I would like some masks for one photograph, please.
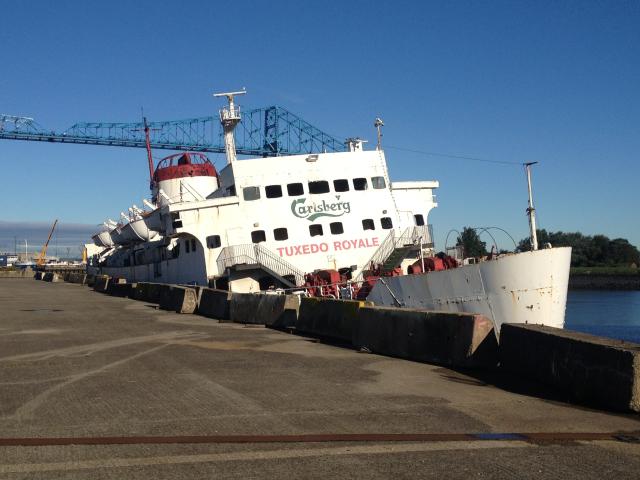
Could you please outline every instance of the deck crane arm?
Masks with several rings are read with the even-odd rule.
[[[43,266],[46,260],[46,254],[48,246],[58,221],[58,219],[56,219],[49,233],[47,240],[42,249],[36,261],[37,266]]]

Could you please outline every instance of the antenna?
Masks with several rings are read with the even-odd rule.
[[[527,178],[528,190],[528,203],[527,214],[529,217],[530,232],[530,236],[531,246],[533,251],[538,250],[538,244],[536,226],[535,210],[533,202],[532,186],[531,181],[531,166],[536,164],[539,162],[529,162],[524,164]]]
[[[381,128],[385,125],[380,117],[376,117],[375,121],[374,122],[374,127],[376,127],[377,131],[377,145],[376,149],[381,151],[381,139],[382,135]]]

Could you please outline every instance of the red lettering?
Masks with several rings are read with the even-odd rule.
[[[303,246],[303,254],[308,254],[310,253],[310,249],[308,244],[307,244]]]
[[[317,253],[319,250],[319,246],[317,244],[313,244],[309,247],[311,248],[311,253]]]
[[[341,246],[341,242],[339,241],[334,241],[334,250],[336,250],[337,251],[342,249]]]
[[[351,245],[352,243],[353,248],[358,248],[358,241],[356,240],[350,240]]]
[[[281,247],[276,249],[278,250],[278,252],[281,257],[283,256],[282,251],[285,249]]]
[[[364,241],[365,240],[359,239],[358,242],[358,248],[362,248],[366,247],[366,245]]]
[[[372,240],[373,247],[374,246],[379,246],[379,241],[378,237],[374,237]]]
[[[325,242],[321,243],[319,247],[321,252],[327,252],[328,250],[328,246]]]
[[[342,245],[343,249],[350,249],[351,246],[349,241],[347,240],[346,240],[342,242]]]
[[[295,255],[299,255],[303,253],[302,252],[301,247],[303,246],[298,245],[293,247],[295,250]]]
[[[285,247],[285,252],[287,256],[292,256],[294,251],[295,250],[291,247]]]

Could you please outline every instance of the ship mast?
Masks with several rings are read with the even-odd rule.
[[[236,155],[236,151],[234,135],[234,129],[241,119],[240,111],[240,107],[235,105],[233,96],[246,94],[246,89],[241,91],[213,94],[214,97],[227,97],[229,105],[220,109],[220,121],[223,127],[224,135],[226,158],[227,156],[227,163],[230,164],[237,160]]]
[[[376,149],[381,151],[381,141],[382,135],[381,128],[385,125],[380,117],[377,117],[374,122],[374,126],[377,130],[377,145]]]
[[[145,138],[145,145],[147,154],[151,188],[153,187],[154,179],[153,180],[154,174],[154,165],[151,148],[150,137],[150,131],[146,117],[143,117]]]
[[[539,162],[530,162],[524,164],[527,178],[528,190],[528,202],[527,215],[529,216],[530,236],[531,247],[533,251],[538,250],[538,244],[536,226],[535,209],[533,204],[533,200],[531,180],[531,166]]]

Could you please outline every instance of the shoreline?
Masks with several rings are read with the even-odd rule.
[[[569,279],[569,290],[640,290],[640,274],[616,274],[594,273],[571,273]]]

